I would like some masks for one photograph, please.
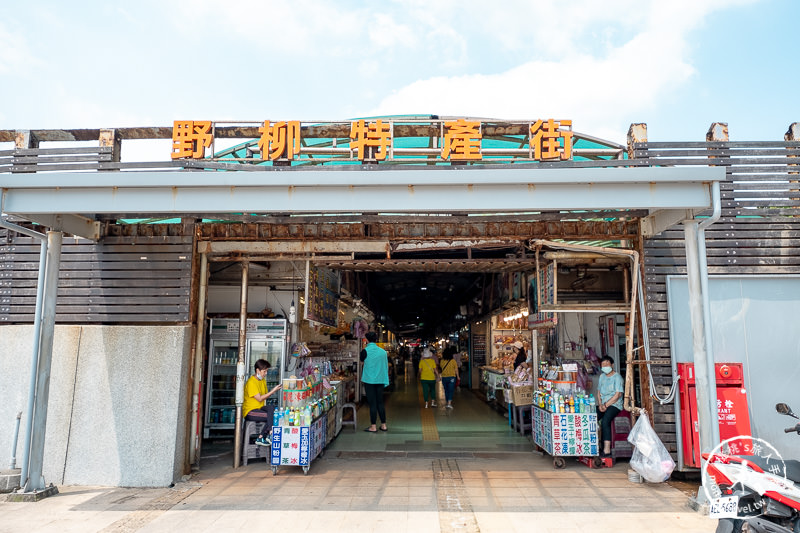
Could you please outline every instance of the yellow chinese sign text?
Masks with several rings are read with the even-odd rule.
[[[210,147],[212,142],[211,121],[174,121],[172,139],[173,143],[171,155],[172,159],[187,158],[203,158],[205,148]]]
[[[258,144],[261,151],[261,155],[262,159],[275,160],[282,157],[292,160],[294,156],[300,153],[300,121],[280,122],[270,123],[270,121],[265,121],[258,131],[261,135]]]
[[[356,148],[358,151],[357,159],[364,161],[365,157],[365,147],[378,147],[377,153],[373,153],[374,160],[385,160],[388,152],[391,146],[392,138],[391,123],[384,123],[381,119],[374,122],[365,124],[365,120],[351,121],[350,144],[351,148]]]
[[[444,136],[441,156],[443,159],[458,160],[478,160],[482,159],[481,150],[480,152],[482,135],[480,130],[481,126],[481,122],[473,122],[460,119],[455,122],[445,122],[444,125],[446,132]]]
[[[572,141],[573,133],[571,129],[572,125],[572,120],[566,120],[556,121],[552,119],[545,121],[540,119],[533,124],[530,129],[530,143],[534,152],[534,159],[539,160],[552,160],[556,159],[567,160],[572,159]],[[559,140],[563,139],[563,146]]]

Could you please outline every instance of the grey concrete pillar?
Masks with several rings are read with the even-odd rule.
[[[235,413],[234,468],[238,468],[240,464],[242,444],[242,407],[244,396],[244,381],[245,371],[247,320],[248,283],[249,275],[249,261],[242,261],[242,273],[239,330],[239,344],[236,374],[236,391],[235,402],[236,406]]]
[[[58,278],[63,233],[51,230],[47,234],[48,239],[41,335],[40,349],[36,383],[35,397],[33,414],[34,420],[29,460],[28,477],[24,482],[24,492],[31,492],[42,491],[46,488],[44,479],[42,475],[51,365],[52,359]]]

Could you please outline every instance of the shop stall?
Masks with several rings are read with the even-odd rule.
[[[341,394],[340,399],[342,403],[350,403],[359,401],[361,366],[359,354],[362,342],[358,340],[339,340],[310,346],[311,351],[330,362],[333,379],[341,382]]]
[[[301,467],[306,475],[312,462],[324,452],[324,448],[332,441],[341,429],[342,413],[342,404],[339,400],[342,389],[342,382],[330,381],[322,375],[319,367],[315,365],[315,370],[303,379],[284,378],[281,405],[275,413],[270,449],[270,465],[273,475],[277,474],[280,466],[294,466]]]
[[[548,409],[533,405],[532,411],[534,443],[547,453],[553,457],[554,468],[564,468],[566,464],[565,457],[587,458],[598,459],[597,423],[597,414],[585,412],[577,413],[554,413]],[[599,461],[594,466],[600,466]]]
[[[503,392],[509,388],[509,377],[514,371],[515,354],[513,347],[516,342],[521,342],[527,353],[533,351],[531,331],[527,329],[527,308],[519,307],[505,313],[498,314],[492,317],[490,335],[490,360],[480,368],[480,378],[479,389],[485,396],[487,402],[495,403],[502,408],[506,408],[509,403],[508,394]]]

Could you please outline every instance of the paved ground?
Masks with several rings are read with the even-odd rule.
[[[194,532],[238,532],[249,529],[307,532],[471,532],[606,531],[614,533],[656,531],[714,531],[715,522],[688,509],[684,493],[667,485],[633,484],[627,480],[627,464],[621,463],[611,469],[591,470],[571,460],[565,470],[553,470],[551,460],[531,454],[513,453],[504,457],[451,459],[413,456],[360,459],[327,456],[315,461],[307,476],[298,468],[284,468],[274,477],[262,461],[234,470],[227,466],[214,468],[172,488],[148,489],[60,487],[60,494],[37,503],[0,503],[0,532],[169,532],[190,530]]]
[[[509,430],[506,420],[468,392],[457,393],[452,410],[421,408],[415,383],[400,385],[387,404],[389,432],[369,435],[361,431],[368,423],[368,412],[360,409],[358,431],[344,430],[323,456],[313,463],[307,476],[297,467],[284,467],[274,477],[262,459],[234,471],[230,444],[204,445],[202,472],[172,488],[140,489],[59,486],[60,494],[36,503],[11,503],[0,500],[0,533],[13,532],[203,532],[280,531],[307,532],[415,532],[581,532],[714,531],[716,523],[686,507],[687,494],[665,484],[634,484],[627,480],[628,463],[619,463],[612,469],[592,470],[570,459],[565,470],[553,470],[552,459],[533,453],[529,440]]]

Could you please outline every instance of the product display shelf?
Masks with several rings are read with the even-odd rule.
[[[485,366],[481,368],[481,381],[480,386],[486,397],[487,402],[503,398],[503,394],[502,392],[506,378],[506,374],[502,370],[492,367]]]
[[[596,413],[554,413],[533,404],[532,409],[533,431],[534,443],[554,458],[554,468],[563,468],[566,464],[564,457],[589,457],[598,464],[594,466],[600,466],[598,439],[597,417]]]
[[[272,428],[269,464],[273,474],[276,475],[280,466],[297,466],[303,469],[304,474],[308,473],[311,463],[318,457],[324,454],[325,447],[334,439],[341,429],[342,413],[342,402],[338,400],[342,393],[342,383],[338,381],[330,382],[336,391],[335,396],[337,400],[326,410],[313,419],[311,425],[279,425]],[[309,401],[313,401],[314,395],[307,397]]]

